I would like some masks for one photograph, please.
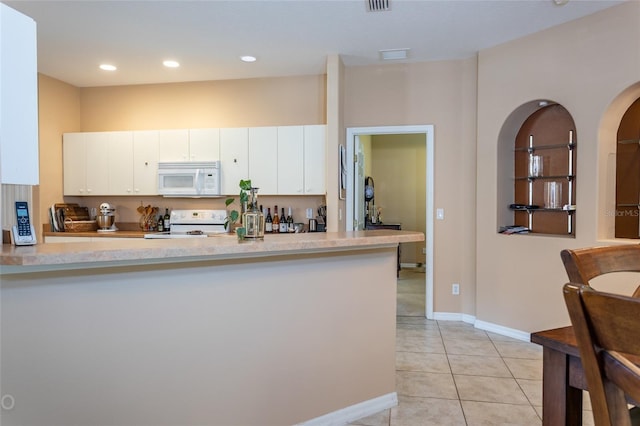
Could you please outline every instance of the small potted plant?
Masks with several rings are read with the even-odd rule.
[[[232,230],[229,225],[234,226],[240,218],[242,213],[246,210],[247,205],[249,196],[247,191],[251,191],[251,179],[245,180],[240,180],[239,184],[240,190],[239,196],[240,202],[240,212],[234,209],[230,211],[225,221],[225,229]],[[238,235],[239,239],[242,239],[246,231],[243,227],[235,227],[236,234]],[[227,207],[232,204],[235,200],[235,198],[231,197],[226,199],[225,204]]]

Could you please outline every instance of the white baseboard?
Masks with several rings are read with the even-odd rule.
[[[357,420],[377,413],[386,409],[394,407],[398,405],[398,400],[396,391],[388,394],[365,401],[324,415],[304,422],[299,424],[306,426],[339,426],[346,425]]]
[[[460,321],[471,324],[476,328],[497,334],[528,342],[530,341],[530,333],[479,320],[476,320],[475,316],[459,313],[436,312],[434,315],[434,320],[447,321]]]

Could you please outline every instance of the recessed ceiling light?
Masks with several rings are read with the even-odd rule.
[[[380,50],[379,52],[381,60],[402,60],[408,58],[408,54],[409,48],[405,48],[403,49],[398,49]]]
[[[163,63],[164,66],[170,68],[176,68],[180,66],[179,62],[178,62],[174,60],[167,60],[163,61]]]
[[[258,59],[256,57],[248,55],[244,55],[246,56],[241,56],[240,59],[244,62],[254,62]]]
[[[109,64],[102,64],[98,67],[101,69],[105,71],[113,71],[117,70],[117,67],[113,65]]]

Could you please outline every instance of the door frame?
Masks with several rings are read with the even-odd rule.
[[[408,126],[386,126],[358,127],[346,128],[347,159],[350,159],[350,165],[347,169],[346,226],[347,231],[353,230],[354,214],[354,179],[355,173],[353,160],[355,155],[355,136],[393,134],[425,134],[426,154],[426,226],[425,245],[426,249],[425,262],[425,279],[426,283],[425,300],[425,318],[434,319],[433,306],[433,264],[434,224],[434,125],[410,125]]]

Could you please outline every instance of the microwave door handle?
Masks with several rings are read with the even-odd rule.
[[[201,173],[201,169],[197,169],[196,171],[195,182],[195,186],[196,194],[200,195],[202,191],[203,181],[203,174]]]

